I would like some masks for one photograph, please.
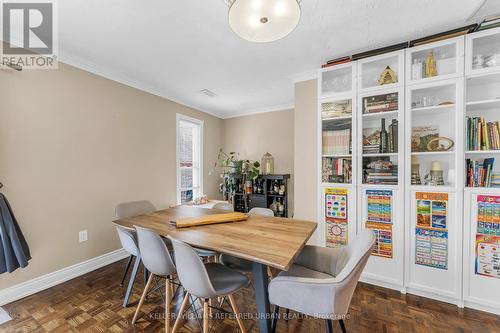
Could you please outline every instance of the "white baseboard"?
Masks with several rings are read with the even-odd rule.
[[[0,306],[4,305],[44,290],[82,275],[88,273],[97,269],[128,257],[130,255],[123,249],[119,249],[62,269],[7,288],[0,291]]]

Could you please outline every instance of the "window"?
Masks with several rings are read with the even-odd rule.
[[[186,203],[201,195],[203,190],[202,187],[203,180],[202,176],[203,142],[203,121],[178,114],[177,115],[177,158],[177,203],[182,204]]]

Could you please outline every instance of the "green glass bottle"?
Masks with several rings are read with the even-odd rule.
[[[382,153],[388,153],[388,133],[385,128],[385,120],[383,117],[381,121],[382,122],[381,126],[380,139],[379,152]]]

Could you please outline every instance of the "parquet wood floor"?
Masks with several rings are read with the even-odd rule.
[[[143,287],[142,280],[136,283],[129,308],[122,308],[122,298],[126,288],[119,286],[119,281],[125,262],[121,261],[5,306],[14,319],[0,326],[0,332],[7,333],[30,332],[34,333],[49,332],[124,332],[128,333],[143,332],[163,332],[163,320],[154,318],[155,314],[164,314],[161,298],[153,293],[145,302],[142,315],[134,327],[129,324],[132,318]],[[347,331],[352,333],[357,332],[461,332],[500,332],[500,317],[483,312],[467,309],[460,309],[453,305],[435,301],[412,295],[403,295],[395,291],[360,283],[357,288],[350,307],[350,319],[346,320]],[[313,332],[325,332],[325,326],[322,320],[301,317],[291,319],[287,322],[281,318],[278,325],[278,333]],[[255,300],[252,287],[248,287],[235,296],[241,312],[255,313]],[[232,333],[238,331],[236,320],[229,318],[215,321],[211,332]],[[192,318],[186,321],[180,332],[185,333],[201,332],[196,319]],[[245,323],[248,331],[254,333],[258,332],[257,322],[249,318]],[[176,300],[172,305],[172,312],[180,306],[182,292],[178,292]],[[341,332],[337,322],[334,326],[334,332]],[[290,316],[295,317],[299,315],[292,312]]]

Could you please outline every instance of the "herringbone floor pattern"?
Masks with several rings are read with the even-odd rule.
[[[134,327],[129,324],[131,320],[143,286],[142,281],[138,282],[131,299],[130,308],[121,308],[122,299],[125,289],[117,285],[125,262],[121,261],[8,305],[4,307],[15,319],[0,326],[0,333],[34,332],[128,332],[163,332],[163,320],[154,318],[155,314],[160,315],[164,312],[160,297],[154,294],[149,297],[143,308],[143,314]],[[461,332],[500,332],[500,317],[475,310],[460,309],[453,305],[426,299],[360,283],[357,288],[350,307],[350,319],[346,320],[347,331],[352,333],[357,332]],[[280,320],[278,326],[278,333],[313,332],[325,332],[324,321],[310,318],[294,318],[299,315],[292,312],[290,321]],[[249,287],[235,296],[242,312],[255,313],[253,289]],[[239,331],[235,319],[213,320],[212,332],[230,333]],[[186,333],[200,332],[197,320],[191,316],[180,331]],[[248,331],[254,333],[259,332],[256,321],[244,320]],[[173,312],[179,306],[182,295],[179,293],[172,307]],[[335,323],[334,331],[339,332],[341,328]]]

